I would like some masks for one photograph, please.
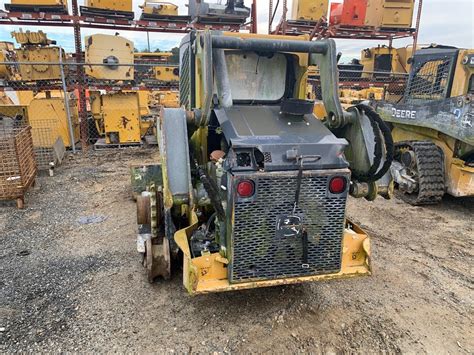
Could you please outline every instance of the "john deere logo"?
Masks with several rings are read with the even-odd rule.
[[[277,222],[276,232],[277,236],[284,237],[294,237],[299,235],[302,231],[303,227],[302,222],[302,217],[294,215],[289,216],[282,216],[278,217]]]

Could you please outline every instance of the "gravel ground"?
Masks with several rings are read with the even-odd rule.
[[[54,177],[39,177],[37,185],[27,196],[27,209],[19,210],[9,204],[0,206],[0,352],[49,352],[70,351],[93,352],[299,352],[398,352],[473,353],[473,228],[474,204],[472,199],[445,199],[441,205],[421,208],[409,206],[398,200],[368,202],[364,200],[349,200],[348,215],[372,235],[374,275],[368,278],[307,284],[191,297],[183,289],[179,272],[168,282],[147,283],[135,250],[135,206],[130,194],[128,167],[131,163],[151,162],[156,158],[153,151],[124,150],[116,152],[94,152],[87,156],[70,156]],[[97,217],[96,223],[80,224],[81,217]]]

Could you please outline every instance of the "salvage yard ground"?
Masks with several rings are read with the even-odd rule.
[[[0,205],[0,352],[28,351],[135,352],[280,352],[321,351],[468,353],[474,352],[473,323],[473,240],[474,200],[445,198],[440,206],[412,207],[396,199],[387,201],[380,198],[374,202],[349,199],[348,216],[365,228],[372,236],[374,275],[368,278],[317,283],[190,297],[181,285],[181,272],[177,272],[170,282],[147,283],[136,252],[136,221],[135,205],[130,193],[129,164],[157,160],[155,151],[131,150],[91,152],[86,155],[69,156],[53,177],[40,176],[36,187],[27,195],[27,208],[23,211],[11,206]]]

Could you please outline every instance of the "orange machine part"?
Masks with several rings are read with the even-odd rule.
[[[341,20],[343,8],[343,3],[331,3],[330,6],[330,25],[337,25],[341,23]]]
[[[365,20],[367,9],[368,4],[368,0],[344,0],[341,18],[341,24],[343,25],[360,27],[365,25]]]

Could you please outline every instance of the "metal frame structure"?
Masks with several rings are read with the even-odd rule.
[[[277,11],[273,7],[273,1],[271,0],[269,8],[269,33],[288,35],[295,35],[310,34],[310,40],[324,38],[347,39],[376,40],[385,40],[389,41],[389,47],[392,47],[393,40],[402,38],[413,37],[415,48],[418,38],[423,0],[419,0],[415,28],[399,29],[384,29],[372,27],[361,27],[342,25],[329,25],[327,19],[323,17],[318,23],[313,23],[301,21],[291,21],[287,20],[287,0],[283,0],[283,13],[280,21],[275,30],[272,31],[273,14]]]
[[[237,32],[243,28],[248,30],[252,33],[257,33],[257,0],[252,0],[251,13],[251,17],[250,21],[242,26],[237,24],[182,23],[169,21],[113,19],[97,16],[80,16],[79,11],[78,0],[72,0],[72,15],[67,14],[47,13],[40,12],[36,13],[16,12],[8,12],[0,10],[0,25],[17,26],[60,27],[72,27],[74,31],[75,51],[75,59],[77,63],[83,63],[83,57],[81,28],[90,28],[121,31],[133,31],[163,33],[180,33],[184,34],[194,30],[201,30],[211,28],[217,30]],[[78,89],[79,95],[79,115],[81,122],[81,137],[87,137],[86,81],[83,66],[78,64],[77,83],[73,89]],[[87,143],[85,138],[81,138],[82,147],[87,148]],[[106,85],[99,87],[106,89],[113,86]],[[61,82],[57,85],[61,86]]]

